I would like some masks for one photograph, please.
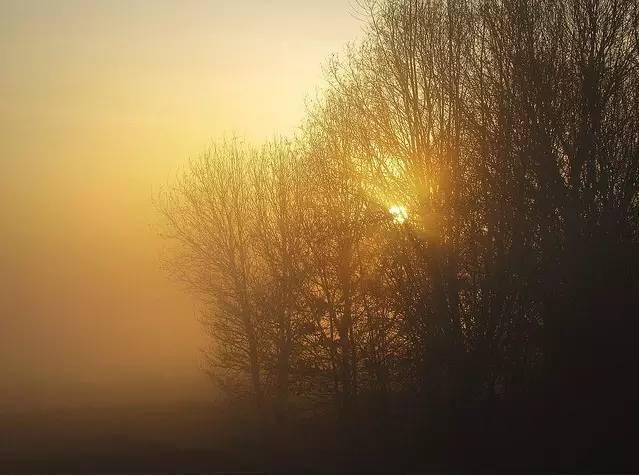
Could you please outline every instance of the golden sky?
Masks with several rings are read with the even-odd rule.
[[[201,337],[193,301],[158,268],[162,245],[151,225],[158,221],[151,202],[160,187],[170,181],[181,163],[205,149],[210,140],[235,134],[257,142],[276,134],[292,134],[303,116],[305,100],[321,85],[321,67],[331,55],[359,37],[361,26],[352,0],[297,1],[292,0],[176,1],[4,0],[0,2],[0,246],[0,372],[8,378],[6,400],[50,400],[67,402],[84,398],[145,397],[151,387],[161,393],[174,388],[174,398],[188,398],[205,384],[199,370]]]

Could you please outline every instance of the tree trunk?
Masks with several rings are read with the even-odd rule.
[[[246,315],[244,320],[246,329],[249,351],[249,361],[251,382],[253,390],[255,403],[257,408],[261,409],[263,405],[263,392],[261,384],[259,354],[257,338],[254,328],[249,317]]]

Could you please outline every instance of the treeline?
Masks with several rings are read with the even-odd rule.
[[[566,426],[609,424],[613,410],[630,408],[634,399],[639,283],[639,6],[635,0],[389,0],[367,3],[367,33],[363,42],[327,68],[327,82],[320,100],[312,106],[297,137],[252,148],[238,139],[220,143],[192,162],[161,201],[169,235],[177,243],[173,269],[201,295],[208,308],[202,320],[212,340],[207,355],[212,376],[227,390],[252,396],[258,406],[273,405],[280,412],[301,398],[335,403],[345,416],[370,403],[383,409],[404,396],[447,415],[478,402],[536,397],[544,403],[551,418],[566,419]]]

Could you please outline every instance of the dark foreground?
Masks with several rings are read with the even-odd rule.
[[[1,421],[0,471],[6,473],[157,473],[318,472],[471,473],[530,472],[625,473],[638,471],[634,435],[623,433],[633,431],[632,416],[620,414],[618,420],[596,423],[597,418],[574,426],[557,424],[551,429],[543,406],[515,411],[507,405],[469,410],[455,419],[418,416],[407,406],[383,418],[373,410],[362,412],[348,426],[327,415],[307,415],[291,423],[256,421],[245,413],[230,415],[204,403],[147,407],[94,408],[2,413]]]

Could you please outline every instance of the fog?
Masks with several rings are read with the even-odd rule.
[[[321,63],[355,37],[360,27],[347,0],[311,3],[283,1],[275,2],[171,2],[92,2],[59,2],[11,1],[0,4],[0,161],[0,291],[0,370],[3,376],[2,407],[80,407],[84,405],[136,402],[208,400],[214,391],[202,369],[200,348],[205,344],[200,332],[195,301],[161,269],[163,245],[154,226],[158,221],[153,201],[162,185],[173,178],[182,163],[204,150],[212,139],[240,133],[253,141],[293,131],[303,114],[305,98],[312,94],[321,76]]]

